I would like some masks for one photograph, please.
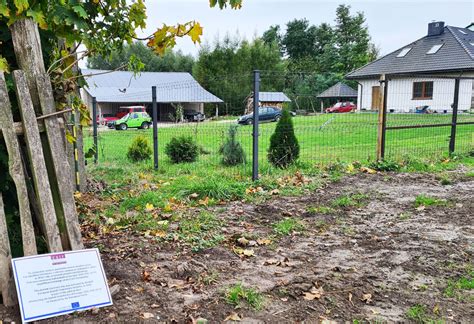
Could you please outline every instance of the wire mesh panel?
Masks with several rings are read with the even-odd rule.
[[[459,80],[458,96],[456,101],[456,95],[455,78],[449,78],[422,76],[404,76],[406,77],[391,78],[388,82],[387,113],[386,157],[395,159],[408,157],[429,158],[434,158],[446,155],[449,151],[453,118],[453,108],[457,103],[457,124],[455,138],[455,152],[461,154],[469,152],[473,147],[473,139],[474,125],[465,123],[474,123],[474,116],[471,112],[473,79],[465,79]]]

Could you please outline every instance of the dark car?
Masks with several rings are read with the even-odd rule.
[[[351,102],[338,102],[333,106],[329,108],[326,109],[326,113],[343,113],[355,111],[357,108],[355,104]]]
[[[195,111],[188,111],[184,113],[184,118],[189,122],[201,122],[205,120],[206,118],[206,117],[203,113]]]
[[[259,120],[260,122],[269,121],[277,121],[281,118],[282,114],[282,110],[278,108],[274,107],[260,107],[259,110]],[[252,113],[242,116],[238,119],[238,123],[240,124],[249,125],[253,123],[253,113]]]

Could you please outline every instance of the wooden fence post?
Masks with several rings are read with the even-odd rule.
[[[32,102],[36,112],[39,112],[39,98],[36,85],[36,77],[42,75],[46,72],[42,53],[40,37],[37,23],[31,18],[25,18],[18,20],[10,26],[11,36],[13,43],[14,50],[17,63],[20,69],[24,71],[31,97]]]
[[[34,110],[24,72],[20,70],[13,72],[16,93],[23,122],[25,134],[25,139],[27,144],[31,170],[37,198],[41,213],[40,218],[48,247],[50,252],[59,252],[63,250],[61,242],[51,189],[50,183],[45,162],[43,149],[38,126]]]
[[[55,177],[58,184],[58,192],[61,202],[56,210],[57,216],[63,218],[65,223],[70,246],[74,250],[84,249],[82,241],[80,227],[77,216],[75,202],[73,194],[75,190],[70,178],[71,171],[71,167],[67,158],[65,148],[63,144],[63,134],[57,122],[57,118],[46,118],[44,122],[50,150]],[[54,113],[55,111],[55,105],[52,86],[48,75],[44,75],[37,78],[37,85],[41,108],[44,115]]]
[[[378,111],[378,121],[377,144],[377,161],[380,161],[384,159],[385,151],[385,144],[386,122],[386,99],[387,101],[386,95],[387,95],[386,91],[387,87],[386,81],[386,77],[383,73],[380,78],[380,101],[379,105],[380,109]]]
[[[13,122],[13,117],[6,84],[3,73],[0,73],[0,126],[7,149],[9,160],[9,172],[15,184],[18,199],[20,216],[23,250],[24,256],[37,255],[36,241],[30,208],[30,203],[28,197],[28,193],[19,142],[14,128],[12,128]]]
[[[11,252],[8,233],[5,213],[3,199],[0,191],[0,293],[2,296],[4,306],[11,306],[16,304],[16,300],[14,290],[14,286],[12,278],[11,265]]]

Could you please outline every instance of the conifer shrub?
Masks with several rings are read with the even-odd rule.
[[[151,159],[152,151],[152,149],[148,140],[148,139],[143,136],[137,136],[133,141],[129,147],[128,150],[127,155],[128,159],[134,162],[138,162]]]
[[[236,136],[238,131],[238,125],[231,125],[229,128],[227,137],[224,142],[219,151],[222,156],[222,164],[226,166],[234,166],[240,164],[246,163],[246,158],[245,153],[241,145],[237,140]]]
[[[187,136],[181,136],[179,137],[173,137],[169,143],[168,142],[165,148],[165,152],[173,163],[180,163],[195,162],[199,154],[199,147],[191,137]]]
[[[289,110],[285,109],[282,112],[282,116],[276,126],[275,130],[270,139],[270,146],[268,154],[269,162],[276,167],[281,168],[286,168],[295,162],[299,157],[300,149],[298,141],[294,132],[293,122]]]

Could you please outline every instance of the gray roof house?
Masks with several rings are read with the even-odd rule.
[[[433,22],[428,24],[428,33],[415,41],[364,66],[346,75],[347,79],[357,80],[358,84],[358,109],[367,110],[378,110],[380,105],[380,88],[379,79],[381,75],[385,75],[389,80],[387,105],[390,112],[412,112],[419,106],[429,106],[431,110],[442,113],[450,112],[454,96],[454,76],[474,77],[474,28],[466,28],[450,26],[445,26],[445,22]],[[473,89],[473,83],[471,79],[462,79],[460,87],[459,110],[469,110],[474,103],[472,99]]]
[[[88,107],[92,108],[92,98],[95,97],[98,104],[98,113],[100,116],[105,115],[112,115],[116,114],[120,107],[127,106],[143,105],[149,110],[151,109],[152,99],[152,86],[156,86],[157,97],[159,116],[159,120],[164,121],[170,120],[169,116],[175,112],[174,104],[181,104],[186,112],[191,111],[204,112],[204,104],[209,103],[219,104],[223,102],[222,100],[206,90],[188,73],[184,72],[142,72],[134,76],[133,72],[125,71],[113,71],[85,69],[81,71],[88,85],[81,89],[81,96]]]
[[[270,103],[268,104],[275,103],[286,103],[291,102],[291,101],[284,92],[259,92],[259,99],[260,103]]]

